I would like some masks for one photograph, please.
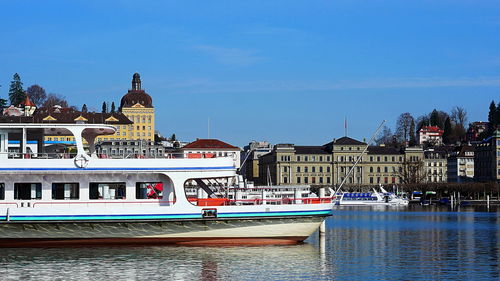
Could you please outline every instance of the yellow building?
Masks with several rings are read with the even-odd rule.
[[[122,97],[119,112],[113,113],[109,113],[107,118],[100,120],[102,124],[113,124],[117,129],[116,133],[112,135],[101,136],[97,137],[96,141],[126,140],[145,140],[154,141],[155,123],[155,112],[152,103],[152,98],[145,91],[141,89],[141,82],[139,73],[134,73],[132,81],[132,88]],[[46,136],[45,141],[71,144],[75,141],[72,136]],[[57,108],[45,109],[46,110],[63,113],[76,111],[70,108]],[[89,122],[84,118],[81,120],[77,119],[69,121],[74,122],[79,121],[85,123]],[[53,116],[48,115],[44,121],[52,121]],[[129,119],[131,123],[127,120],[123,120],[122,115]],[[98,124],[99,120],[92,120]],[[86,116],[88,113],[79,113]],[[91,113],[92,117],[97,113]]]
[[[117,139],[137,140],[137,139],[154,141],[155,125],[155,111],[152,102],[152,98],[145,91],[141,89],[141,81],[139,73],[134,73],[132,81],[132,89],[128,90],[128,93],[121,98],[120,111],[133,122],[133,125],[123,126],[117,131],[116,135]]]

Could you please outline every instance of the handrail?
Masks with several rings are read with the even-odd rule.
[[[197,153],[195,157],[190,157],[188,153],[169,153],[158,155],[160,154],[150,154],[134,153],[124,154],[96,153],[97,157],[100,159],[143,159],[141,158],[150,159],[197,159],[220,158],[230,158],[234,159],[235,153],[228,153],[227,156],[218,156],[212,153]],[[0,159],[2,155],[6,155],[8,159],[70,159],[74,158],[77,154],[76,152],[68,153],[48,153],[42,152],[38,153],[4,152],[0,152]]]

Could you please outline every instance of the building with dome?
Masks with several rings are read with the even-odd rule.
[[[120,105],[120,111],[133,122],[133,125],[129,125],[125,130],[120,130],[118,139],[143,140],[147,140],[154,141],[155,123],[155,111],[152,102],[152,97],[141,88],[141,81],[139,73],[134,73],[132,81],[132,88],[122,97]]]

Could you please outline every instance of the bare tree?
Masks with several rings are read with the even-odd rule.
[[[62,107],[68,107],[68,103],[65,97],[61,95],[53,93],[49,93],[45,101],[42,106],[48,108],[58,105]]]
[[[394,135],[389,127],[385,126],[384,126],[381,132],[380,134],[379,132],[378,138],[375,139],[375,144],[378,145],[384,144],[389,145],[387,144],[392,144],[393,142]]]
[[[398,173],[401,183],[406,184],[421,183],[425,181],[427,176],[427,173],[424,167],[424,162],[421,160],[405,159],[399,169]]]
[[[26,92],[30,99],[37,107],[41,107],[44,103],[47,98],[47,95],[44,89],[40,86],[36,84],[29,87],[28,88]]]
[[[465,108],[457,106],[456,106],[452,109],[451,114],[451,120],[456,123],[455,124],[459,125],[463,128],[465,128],[467,120],[467,112]]]
[[[406,143],[409,142],[412,123],[414,122],[414,119],[410,113],[406,112],[407,113],[403,113],[398,117],[396,125],[396,132],[402,142]]]

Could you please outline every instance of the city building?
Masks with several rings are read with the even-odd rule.
[[[241,157],[242,161],[242,174],[247,181],[255,182],[259,182],[259,157],[268,153],[272,151],[273,147],[269,142],[264,141],[256,142],[258,141],[253,141],[243,148],[243,152]]]
[[[164,158],[165,156],[166,148],[160,143],[155,143],[154,141],[144,140],[115,140],[111,141],[104,141],[96,143],[96,151],[100,158]]]
[[[458,183],[465,182],[470,182],[474,180],[474,147],[469,145],[465,145],[456,148],[450,155],[447,159],[448,170],[447,173],[448,182]]]
[[[424,168],[426,172],[426,182],[431,183],[443,183],[447,182],[448,174],[448,155],[449,153],[447,147],[436,147],[428,149],[423,152],[424,156]]]
[[[443,142],[443,138],[444,130],[443,130],[436,126],[423,126],[419,131],[419,143],[421,144],[428,143],[434,145],[441,145]]]
[[[120,105],[120,112],[130,119],[134,124],[127,126],[123,126],[118,130],[113,139],[144,140],[154,141],[155,125],[155,109],[154,109],[151,96],[142,89],[140,75],[135,73],[132,80],[132,88],[122,97]]]
[[[241,149],[216,139],[197,139],[197,140],[186,145],[179,149],[185,158],[209,158],[219,156],[230,156],[234,159],[236,168],[239,168],[241,164],[240,156],[241,152]]]
[[[423,161],[423,151],[421,147],[409,148],[402,150],[391,147],[381,146],[369,146],[367,151],[363,156],[350,175],[349,172],[366,147],[366,143],[347,137],[343,137],[321,146],[298,146],[291,144],[276,144],[270,153],[264,155],[259,158],[259,180],[255,183],[260,184],[287,185],[292,184],[330,185],[338,185],[344,182],[348,186],[360,186],[382,184],[396,184],[409,181],[403,173],[405,163],[419,163]]]
[[[466,136],[467,141],[472,143],[476,142],[481,141],[480,135],[484,132],[488,130],[489,124],[489,122],[484,122],[480,121],[478,122],[474,122],[469,124],[469,127],[467,131]]]
[[[481,182],[500,182],[500,131],[496,130],[492,136],[486,139],[475,147],[474,162],[474,180]]]

